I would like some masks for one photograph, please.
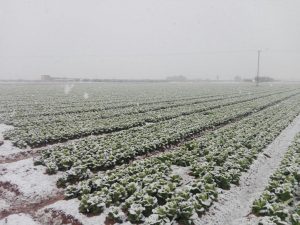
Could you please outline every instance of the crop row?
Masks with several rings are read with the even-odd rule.
[[[91,135],[109,133],[117,131],[124,130],[134,127],[142,126],[148,123],[156,123],[160,121],[169,120],[185,115],[186,116],[195,114],[197,117],[199,113],[223,106],[235,104],[250,101],[252,102],[257,99],[267,99],[271,98],[270,100],[284,96],[290,95],[292,93],[284,93],[280,94],[273,94],[253,96],[239,97],[231,99],[231,98],[223,100],[185,106],[175,108],[171,108],[141,113],[134,115],[127,115],[103,119],[99,119],[86,115],[84,120],[79,119],[74,121],[68,121],[68,120],[55,123],[38,123],[26,126],[22,126],[9,131],[5,134],[5,138],[10,139],[17,147],[26,147],[27,144],[32,147],[36,147],[51,143],[55,143]]]
[[[278,225],[300,225],[300,132],[295,138],[293,144],[289,148],[282,161],[280,167],[276,171],[270,178],[269,184],[259,199],[255,200],[253,204],[252,210],[256,215],[264,217],[260,223],[260,224],[265,225],[277,224]]]
[[[300,106],[295,103],[299,102],[299,98],[291,98],[225,127],[206,134],[198,140],[189,142],[175,150],[142,160],[136,161],[129,165],[124,165],[112,170],[94,176],[84,164],[66,172],[64,176],[58,180],[58,185],[66,185],[66,197],[70,198],[77,197],[81,200],[80,211],[84,213],[97,213],[108,212],[108,216],[118,222],[129,220],[133,223],[157,224],[172,224],[176,221],[189,225],[199,218],[196,216],[205,213],[217,198],[218,188],[229,189],[231,184],[238,184],[242,172],[247,170],[257,156],[300,112]],[[68,185],[81,178],[85,179],[76,185]]]
[[[136,114],[150,111],[154,111],[179,107],[190,106],[197,104],[233,98],[237,98],[247,96],[259,96],[284,92],[288,92],[285,90],[277,90],[271,92],[263,91],[253,94],[249,93],[243,94],[217,95],[174,99],[164,99],[160,101],[154,101],[134,102],[136,103],[131,102],[123,104],[108,103],[106,105],[100,102],[95,102],[98,104],[91,106],[82,102],[77,106],[73,104],[68,104],[69,110],[66,111],[66,107],[62,107],[62,103],[55,103],[55,112],[42,113],[43,110],[38,106],[41,109],[36,113],[31,111],[27,114],[21,106],[22,111],[20,114],[16,113],[8,113],[0,115],[1,121],[8,124],[18,127],[32,125],[36,125],[48,123],[72,121],[107,118],[119,116]],[[63,108],[63,113],[61,112],[61,108]]]
[[[43,151],[41,157],[38,161],[46,166],[48,173],[54,173],[59,170],[65,170],[82,165],[94,171],[107,169],[123,163],[127,163],[138,156],[150,153],[156,150],[160,150],[169,145],[174,144],[207,130],[223,124],[229,123],[230,121],[240,117],[245,116],[290,98],[286,96],[280,98],[272,96],[267,98],[245,102],[212,110],[206,114],[193,114],[189,116],[185,116],[155,124],[123,131],[100,137],[90,137],[61,146],[56,146]],[[291,99],[299,99],[299,95],[297,95]]]
[[[5,134],[5,138],[10,139],[17,147],[26,147],[26,145],[33,147],[38,147],[46,144],[59,142],[91,135],[109,133],[144,125],[147,123],[155,123],[161,121],[173,119],[185,115],[189,115],[198,114],[204,111],[223,106],[234,104],[241,102],[252,101],[260,98],[267,99],[270,95],[270,98],[278,98],[281,96],[285,96],[292,93],[283,93],[278,95],[270,94],[266,97],[265,96],[251,97],[248,96],[244,97],[208,102],[204,104],[192,105],[188,107],[186,106],[175,108],[170,108],[159,110],[141,113],[134,115],[128,115],[103,119],[91,118],[86,115],[86,120],[79,120],[68,122],[67,120],[62,122],[41,124],[39,123],[31,125],[19,127],[9,131]]]
[[[144,106],[144,105],[150,107],[156,104],[161,104],[163,108],[166,105],[170,104],[174,104],[178,102],[192,101],[199,100],[199,98],[195,97],[191,97],[189,98],[177,99],[173,100],[169,99],[165,99],[153,101],[148,100],[150,99],[143,99],[137,102],[131,101],[115,101],[109,102],[105,101],[103,102],[98,100],[88,101],[82,101],[74,103],[70,102],[60,102],[62,103],[57,102],[53,102],[53,105],[51,105],[51,110],[49,110],[49,105],[45,105],[41,103],[33,106],[36,108],[32,108],[30,105],[24,113],[24,108],[20,106],[20,110],[16,110],[14,117],[18,118],[29,117],[33,115],[36,116],[48,116],[69,114],[76,113],[97,112],[105,110],[114,109],[120,109],[129,107]],[[215,98],[218,96],[202,96],[201,98],[206,99]],[[6,114],[6,116],[8,119],[10,114]],[[1,117],[5,118],[5,114]]]
[[[137,85],[132,86],[132,90],[126,90],[127,86],[117,85],[117,90],[107,89],[106,84],[96,86],[92,85],[78,85],[68,94],[61,93],[65,87],[60,85],[56,86],[47,86],[48,89],[44,90],[44,86],[27,87],[19,89],[14,86],[14,92],[10,93],[10,89],[1,91],[3,100],[0,103],[0,113],[8,115],[12,114],[16,117],[27,117],[40,115],[57,115],[69,113],[96,111],[101,111],[107,109],[117,109],[125,107],[132,107],[138,104],[142,105],[164,103],[178,101],[184,101],[196,99],[219,97],[226,95],[230,95],[242,93],[249,93],[249,87],[240,87],[236,89],[228,88],[227,87],[218,89],[209,87],[196,88],[192,86],[186,92],[186,87],[175,87],[164,84],[160,90],[159,85],[141,85],[140,87]],[[273,90],[271,88],[265,87],[256,91],[260,92]],[[84,99],[83,93],[88,93],[88,99]],[[279,87],[275,90],[285,90]],[[163,90],[168,87],[168,91]],[[10,94],[5,95],[6,91]],[[24,94],[28,92],[27,96]]]
[[[61,114],[41,115],[40,116],[36,115],[34,117],[28,116],[23,113],[22,116],[13,116],[13,117],[8,114],[2,116],[2,121],[8,124],[16,127],[29,126],[37,126],[50,123],[56,123],[80,121],[89,120],[93,120],[116,117],[119,116],[130,115],[149,112],[154,111],[159,111],[160,113],[164,113],[163,109],[164,110],[172,110],[173,107],[176,110],[184,110],[188,107],[194,107],[200,104],[205,104],[216,101],[220,102],[223,101],[231,101],[239,99],[260,97],[261,96],[266,96],[274,94],[282,93],[283,91],[278,92],[265,92],[253,94],[241,94],[237,95],[223,96],[203,98],[198,98],[186,99],[178,101],[178,100],[158,102],[151,103],[149,102],[141,104],[139,103],[132,103],[128,106],[119,108],[116,106],[109,109],[97,110],[88,109],[82,110],[83,105],[79,108],[72,106],[74,112],[72,113]]]

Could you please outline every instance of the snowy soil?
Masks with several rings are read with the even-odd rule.
[[[0,221],[0,225],[40,225],[40,223],[36,222],[31,216],[26,214],[21,213],[19,214],[15,214],[11,215]]]
[[[247,173],[244,173],[241,177],[240,186],[232,186],[230,190],[226,191],[219,195],[219,200],[209,211],[209,212],[200,218],[197,224],[202,225],[253,225],[258,223],[259,219],[251,214],[251,208],[253,201],[259,197],[267,185],[270,177],[280,165],[281,160],[286,152],[294,137],[300,130],[300,116],[298,116],[289,127],[288,127],[260,154],[255,162],[251,166]]]
[[[4,140],[4,144],[0,146],[0,157],[5,157],[11,154],[19,153],[20,152],[25,151],[14,146],[13,145],[10,141],[6,140]],[[1,137],[0,139],[1,141]]]
[[[53,175],[49,175],[45,174],[45,168],[42,166],[33,166],[33,158],[22,160],[12,163],[0,164],[0,182],[3,183],[8,182],[12,185],[17,186],[23,197],[30,199],[37,198],[47,195],[47,196],[52,195],[60,191],[58,189],[56,186],[56,181],[60,174]]]
[[[43,224],[47,225],[54,224],[62,224],[63,221],[71,223],[75,225],[88,225],[101,224],[105,224],[107,213],[105,213],[105,212],[98,216],[92,216],[90,217],[80,213],[78,209],[80,200],[76,199],[73,199],[69,200],[64,200],[58,201],[41,209],[37,212],[38,221]],[[55,218],[55,220],[52,219]]]
[[[36,224],[33,222],[29,222],[28,219],[35,210],[45,205],[50,204],[54,201],[62,198],[62,191],[56,187],[56,181],[60,175],[51,176],[44,174],[45,170],[42,166],[34,166],[32,158],[7,163],[12,156],[17,155],[27,156],[23,154],[31,150],[29,149],[24,150],[13,146],[10,141],[4,140],[4,144],[0,146],[0,219],[2,219],[0,223],[11,224]],[[0,139],[2,139],[2,133],[14,127],[0,124]],[[23,223],[18,221],[26,221]],[[13,159],[17,160],[17,158]]]
[[[34,151],[29,148],[23,149],[13,146],[12,142],[9,140],[4,140],[3,135],[4,132],[10,130],[14,128],[15,127],[3,124],[0,124],[0,142],[4,142],[2,143],[4,144],[0,145],[0,164],[17,161],[23,159],[29,158],[34,155]]]
[[[20,224],[32,225],[47,224],[70,224],[75,225],[104,224],[106,216],[104,212],[101,216],[88,217],[78,212],[79,200],[63,200],[63,195],[62,190],[57,188],[56,181],[61,174],[51,175],[45,174],[45,166],[33,166],[33,154],[41,149],[21,149],[14,147],[9,140],[4,140],[4,143],[0,148],[0,225],[5,224],[15,225]],[[2,134],[6,131],[14,127],[0,124],[0,140],[3,140]]]
[[[41,166],[33,166],[33,159],[31,158],[29,159],[22,160],[12,163],[0,164],[0,195],[1,199],[0,204],[0,220],[4,217],[13,213],[30,213],[31,211],[48,204],[50,204],[55,201],[63,198],[62,191],[56,187],[56,181],[60,174],[51,176],[44,174],[45,169]]]
[[[3,135],[4,132],[9,130],[13,129],[13,126],[6,125],[4,124],[0,124],[0,141],[2,141],[4,142],[3,145],[0,146],[0,160],[2,157],[9,156],[7,155],[18,153],[23,151],[23,150],[13,146],[11,142],[8,140],[4,140]]]
[[[189,167],[184,167],[172,165],[171,167],[172,171],[172,174],[177,175],[179,175],[182,179],[182,185],[179,189],[185,188],[184,187],[184,186],[189,184],[194,178],[195,177],[190,176],[189,173],[191,172]]]
[[[8,125],[4,124],[0,124],[0,138],[4,136],[1,135],[6,131],[13,129],[15,127]]]

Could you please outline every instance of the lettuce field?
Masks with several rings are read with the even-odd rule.
[[[0,224],[18,224],[25,223],[34,225],[47,224],[71,224],[75,225],[112,224],[184,225],[188,224],[235,225],[242,224],[287,225],[300,225],[300,85],[277,83],[256,85],[237,83],[140,83],[37,83],[33,84],[19,83],[0,84]]]

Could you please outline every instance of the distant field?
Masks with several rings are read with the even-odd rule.
[[[0,139],[3,135],[4,144],[0,148],[0,189],[3,199],[0,203],[0,219],[11,221],[28,220],[32,224],[112,224],[116,223],[139,224],[211,224],[233,224],[234,205],[231,212],[220,209],[220,218],[214,205],[232,201],[223,197],[237,186],[251,190],[252,186],[247,187],[244,182],[244,176],[266,175],[265,179],[257,189],[258,193],[255,198],[266,192],[260,189],[267,187],[268,178],[279,166],[280,160],[289,158],[293,151],[297,153],[293,162],[298,169],[292,184],[299,187],[299,144],[295,144],[287,151],[288,146],[278,145],[278,153],[265,152],[266,148],[281,138],[282,132],[288,133],[284,139],[288,144],[300,130],[300,85],[275,83],[256,86],[252,84],[150,83],[124,83],[20,84],[0,84]],[[296,209],[298,202],[296,194],[299,190],[290,187],[290,197],[285,200],[293,199],[293,206],[286,208],[282,200],[278,207],[270,211],[266,205],[273,200],[261,198],[257,199],[243,198],[240,204],[245,206],[245,213],[253,216],[246,224],[258,224],[261,215],[267,216],[266,222],[272,221],[276,224],[300,224],[300,211]],[[266,169],[263,166],[269,159],[272,165]],[[285,173],[284,168],[275,174]],[[287,208],[283,217],[280,212]],[[232,195],[239,195],[238,189]],[[254,164],[258,170],[253,172]],[[262,162],[257,161],[263,156]]]

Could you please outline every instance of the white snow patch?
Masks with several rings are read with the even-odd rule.
[[[0,210],[2,211],[8,209],[9,209],[10,205],[6,200],[2,199],[0,199]]]
[[[3,137],[3,133],[14,128],[13,126],[2,124],[0,124],[0,141],[2,140],[4,141],[3,145],[0,146],[0,156],[8,156],[8,155],[24,151],[24,150],[21,149],[14,146],[13,145],[10,140],[4,140]]]
[[[7,217],[1,220],[0,221],[0,225],[39,225],[41,224],[37,222],[30,217],[30,215],[25,214],[21,213],[19,214],[14,214]]]
[[[56,181],[60,175],[58,174],[49,176],[51,175],[44,174],[45,168],[42,166],[33,166],[33,158],[28,159],[22,160],[16,162],[10,163],[1,164],[0,167],[1,174],[0,181],[4,182],[8,181],[12,184],[16,184],[24,197],[28,198],[29,200],[33,200],[42,197],[52,196],[54,194],[58,193],[59,189],[56,186]]]
[[[194,177],[193,177],[189,175],[190,171],[190,167],[185,167],[173,165],[171,167],[172,170],[172,174],[179,175],[182,179],[182,181],[183,187],[188,184],[193,180],[194,180]]]
[[[17,194],[12,191],[6,190],[5,188],[1,187],[0,188],[0,211],[3,211],[9,209],[18,199],[18,198]]]
[[[13,129],[15,127],[8,125],[4,124],[0,124],[0,137],[2,137],[2,134],[6,131]]]
[[[0,156],[6,157],[7,156],[17,153],[24,151],[24,149],[20,149],[20,148],[13,146],[14,145],[10,142],[12,141],[4,140],[4,144],[0,146]],[[1,137],[0,139],[1,141]]]
[[[44,212],[48,209],[52,209],[58,211],[63,211],[66,215],[70,215],[72,216],[83,224],[86,225],[105,224],[107,213],[103,212],[102,214],[95,216],[93,216],[89,217],[79,212],[79,205],[80,201],[77,199],[72,199],[70,200],[62,200],[58,201],[53,204],[49,205],[42,209],[37,213],[41,215],[41,216],[41,220],[49,221],[48,220],[50,219],[46,218],[43,218],[42,215],[47,216]]]

